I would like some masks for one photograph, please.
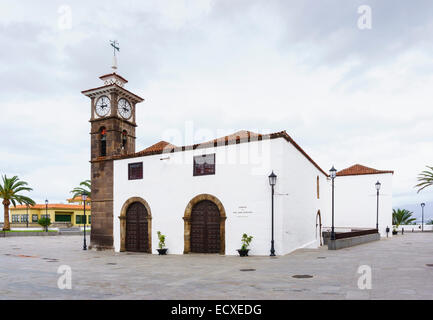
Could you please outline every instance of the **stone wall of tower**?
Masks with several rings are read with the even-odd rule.
[[[91,172],[92,194],[92,211],[91,248],[99,250],[109,249],[113,249],[113,163],[112,156],[133,153],[135,152],[135,125],[116,117],[102,118],[104,119],[91,120]],[[106,156],[101,158],[101,129],[104,126],[106,130]],[[125,148],[122,148],[122,134],[123,130],[127,130],[127,142]]]
[[[105,249],[109,249],[113,248],[113,168],[113,160],[104,160],[102,161],[96,161],[91,163],[92,204],[92,216],[91,239],[90,247],[98,250]]]
[[[91,121],[91,159],[93,160],[98,158],[101,154],[100,131],[102,127],[105,127],[107,131],[106,136],[106,156],[107,158],[114,155],[129,154],[135,152],[135,126],[132,124],[116,117],[100,119]],[[127,139],[126,148],[122,150],[122,132],[124,129],[127,133]]]

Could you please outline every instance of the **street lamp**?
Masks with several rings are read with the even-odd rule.
[[[46,207],[46,211],[45,220],[46,220],[45,227],[45,231],[48,232],[48,219],[47,221],[48,217],[48,199],[45,200]]]
[[[379,191],[381,187],[381,184],[378,180],[375,185],[377,192],[377,215],[376,228],[378,231],[379,232],[378,218],[379,214]]]
[[[29,221],[29,215],[28,211],[29,207],[29,204],[26,204],[26,211],[27,215],[26,226],[28,229]]]
[[[424,230],[424,211],[425,203],[421,203],[422,211],[422,233]]]
[[[332,240],[336,240],[334,228],[334,178],[335,180],[337,170],[336,170],[333,165],[332,168],[330,170],[330,176],[332,180],[332,224],[331,235],[330,239]]]
[[[269,179],[269,184],[271,185],[272,189],[272,234],[270,256],[275,256],[274,241],[274,187],[276,183],[277,176],[275,175],[273,171],[272,172],[268,177]]]
[[[87,196],[86,194],[82,194],[81,198],[82,198],[84,205],[84,235],[83,250],[87,250],[86,239],[86,204]]]

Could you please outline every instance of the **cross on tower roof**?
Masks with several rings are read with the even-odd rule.
[[[116,53],[116,49],[119,53],[120,51],[119,43],[115,40],[110,40],[110,44],[113,48],[113,64],[112,69],[117,69],[117,64]]]

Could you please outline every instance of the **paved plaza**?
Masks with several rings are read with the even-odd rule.
[[[0,299],[7,299],[433,299],[433,233],[407,233],[396,237],[335,251],[328,251],[326,247],[308,250],[299,250],[291,254],[274,258],[259,256],[247,257],[193,254],[160,256],[147,254],[82,251],[82,237],[76,236],[0,238]],[[372,271],[372,290],[359,290],[358,285],[358,268],[362,265],[370,266]],[[57,283],[60,276],[57,272],[59,265],[69,265],[72,271],[72,289],[59,289]],[[312,277],[293,278],[294,275],[307,275]]]

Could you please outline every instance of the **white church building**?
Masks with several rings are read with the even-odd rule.
[[[163,140],[141,151],[135,151],[136,104],[144,100],[125,89],[126,80],[114,73],[100,77],[104,82],[104,86],[82,92],[91,99],[92,227],[91,246],[98,249],[113,249],[117,251],[138,251],[155,253],[158,246],[157,230],[166,236],[167,254],[210,253],[235,255],[241,246],[241,238],[244,233],[253,236],[249,255],[270,255],[273,228],[275,254],[280,256],[301,248],[316,248],[322,245],[322,231],[331,227],[332,190],[330,176],[284,131],[268,134],[241,131],[213,140],[190,146],[175,146]],[[387,226],[392,227],[392,171],[374,169],[359,165],[338,171],[334,181],[335,219],[335,230],[376,229],[377,205],[375,182],[380,181],[381,185],[379,201],[379,231],[383,237]],[[272,171],[277,176],[273,197],[269,179]]]

